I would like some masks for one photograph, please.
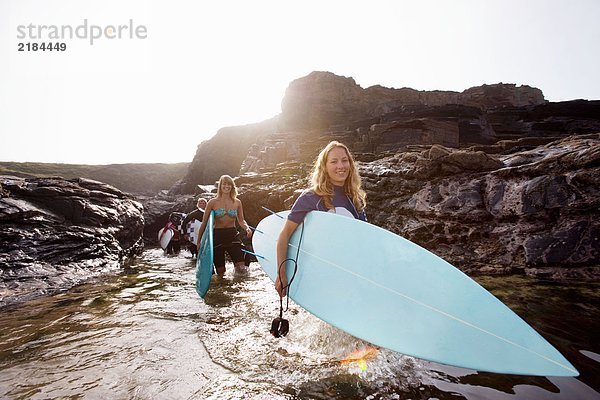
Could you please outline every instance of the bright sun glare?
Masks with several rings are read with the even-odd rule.
[[[390,87],[410,87],[420,90],[463,90],[486,83],[505,82],[538,86],[551,101],[600,97],[600,81],[595,70],[599,55],[595,41],[599,34],[600,1],[556,1],[551,8],[542,0],[523,3],[515,0],[495,3],[470,0],[450,2],[436,0],[399,2],[386,0],[375,3],[309,0],[305,2],[254,1],[208,2],[181,1],[175,5],[162,1],[106,1],[100,9],[93,1],[55,0],[44,2],[32,0],[7,0],[0,3],[0,17],[5,28],[0,36],[0,45],[8,61],[0,64],[0,130],[2,137],[0,160],[82,163],[169,162],[190,162],[199,143],[213,136],[221,127],[259,122],[278,114],[286,87],[292,81],[318,69],[352,77],[363,87],[379,84]],[[103,27],[130,23],[146,27],[146,39],[99,39],[92,44],[83,39],[68,40],[65,52],[17,52],[19,25],[80,25],[85,22]]]

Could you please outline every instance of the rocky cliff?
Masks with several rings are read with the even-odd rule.
[[[353,150],[370,155],[365,157],[376,159],[409,149],[413,145],[441,145],[453,148],[484,146],[481,150],[488,152],[507,151],[508,143],[518,144],[520,149],[530,148],[573,134],[595,133],[600,131],[600,101],[577,100],[568,102],[550,103],[545,100],[540,89],[503,83],[470,88],[462,92],[438,91],[419,91],[407,88],[398,89],[375,86],[363,89],[351,78],[338,76],[329,72],[314,72],[290,83],[282,102],[282,113],[269,121],[240,127],[223,128],[212,138],[200,144],[185,178],[170,190],[171,195],[196,193],[197,184],[212,184],[222,174],[236,175],[249,172],[260,172],[260,168],[270,167],[287,160],[308,161],[322,142],[319,138],[337,138],[352,146]],[[504,144],[494,147],[501,140]]]
[[[2,176],[0,182],[0,306],[39,295],[66,289],[90,277],[119,269],[143,249],[142,235],[144,223],[142,206],[130,196],[106,184],[85,179],[41,178],[21,178]]]
[[[332,73],[317,71],[290,83],[282,103],[281,129],[285,131],[292,130],[328,129],[337,125],[344,126],[352,122],[377,118],[407,106],[412,108],[445,106],[451,104],[476,107],[483,111],[503,106],[520,107],[545,104],[544,96],[539,89],[526,86],[517,87],[513,84],[486,85],[465,90],[461,93],[449,91],[420,91],[408,88],[397,89],[374,86],[364,89],[351,78],[338,76]]]

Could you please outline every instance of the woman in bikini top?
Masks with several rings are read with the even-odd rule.
[[[231,209],[227,210],[224,208],[219,208],[214,210],[214,217],[217,218],[221,218],[227,215],[232,218],[236,218],[237,216],[237,209]]]
[[[201,226],[198,235],[198,248],[200,239],[204,233],[210,212],[214,210],[214,263],[217,270],[217,274],[221,276],[225,273],[225,251],[229,254],[234,264],[236,271],[245,271],[244,253],[241,250],[242,246],[235,223],[237,222],[245,231],[248,237],[251,237],[252,232],[244,218],[242,202],[237,197],[237,189],[232,178],[227,175],[222,175],[218,184],[218,189],[216,197],[208,201]]]

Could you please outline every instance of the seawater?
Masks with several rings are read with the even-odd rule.
[[[361,362],[340,363],[349,354],[370,345],[319,320],[292,302],[286,316],[292,326],[286,338],[276,339],[269,334],[270,321],[279,314],[279,300],[272,283],[257,264],[252,264],[246,276],[236,276],[230,267],[224,279],[214,278],[205,300],[200,299],[194,291],[195,265],[189,253],[166,257],[160,249],[148,249],[135,264],[118,275],[100,278],[66,292],[0,310],[0,399],[418,399],[600,399],[600,344],[597,339],[600,329],[600,283],[551,283],[523,277],[477,278],[481,283],[533,326],[568,358],[582,374],[576,378],[528,377],[486,373],[445,366],[416,359],[383,349]]]

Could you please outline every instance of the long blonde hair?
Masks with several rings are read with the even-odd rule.
[[[334,208],[332,203],[334,193],[332,184],[327,173],[327,161],[330,151],[337,147],[343,148],[348,156],[350,167],[349,175],[344,183],[344,191],[352,201],[357,211],[360,212],[364,210],[366,206],[366,194],[362,187],[361,179],[355,162],[347,146],[337,141],[331,141],[319,154],[314,164],[311,178],[312,190],[318,195],[322,197],[326,208],[330,209]]]
[[[218,185],[218,189],[217,196],[220,197],[223,195],[222,191],[222,187],[224,183],[229,183],[232,187],[232,188],[229,194],[230,198],[235,202],[237,198],[237,188],[234,181],[233,182],[233,178],[228,175],[222,175],[219,180]]]

